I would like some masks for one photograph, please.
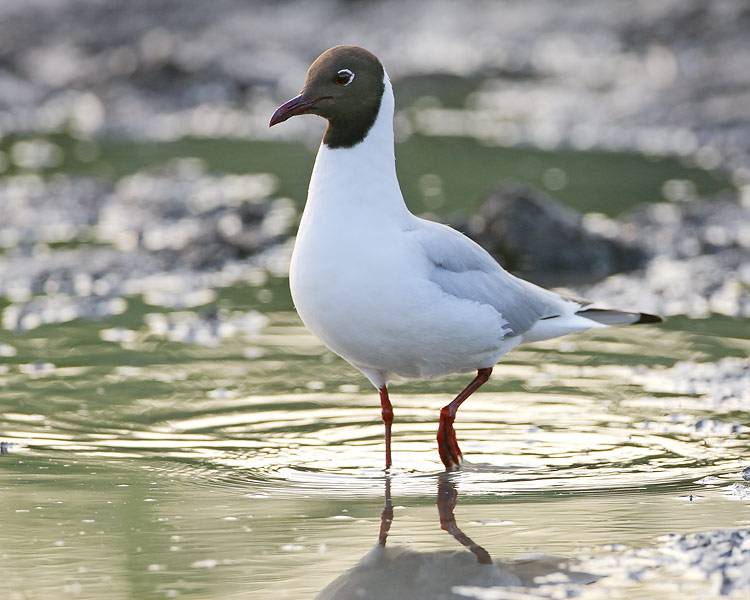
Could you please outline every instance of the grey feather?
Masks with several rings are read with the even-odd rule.
[[[413,231],[432,264],[432,270],[429,276],[430,280],[438,285],[444,292],[453,296],[491,306],[507,321],[513,335],[520,335],[531,328],[539,319],[559,314],[568,302],[555,294],[515,277],[506,271],[480,246],[459,232],[447,226],[429,221],[420,220],[420,226]]]

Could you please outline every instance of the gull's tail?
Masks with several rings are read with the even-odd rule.
[[[619,325],[625,325],[649,323],[660,323],[665,321],[661,316],[646,313],[632,312],[594,308],[588,308],[576,312],[575,314],[600,324],[608,326]]]
[[[592,328],[625,325],[653,323],[660,323],[664,321],[662,317],[646,313],[622,311],[609,309],[582,307],[579,303],[568,300],[567,305],[560,313],[541,318],[527,331],[523,333],[523,342],[528,343],[557,337],[586,330]]]

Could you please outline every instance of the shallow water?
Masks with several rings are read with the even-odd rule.
[[[73,322],[4,337],[17,354],[6,358],[0,380],[4,389],[0,428],[7,453],[1,457],[2,478],[0,591],[8,598],[250,598],[262,593],[281,598],[311,598],[336,579],[336,594],[321,597],[348,598],[374,574],[349,570],[377,544],[385,495],[382,432],[376,395],[364,378],[319,346],[290,310],[269,311],[264,325],[212,348],[164,341],[141,325],[150,308],[133,302],[124,314],[105,322]],[[622,546],[637,548],[655,546],[657,535],[750,525],[749,504],[727,493],[747,462],[747,414],[695,390],[686,390],[672,365],[681,361],[704,362],[746,354],[746,331],[725,332],[730,321],[717,317],[697,324],[678,319],[667,326],[609,330],[517,349],[497,367],[489,383],[461,408],[456,427],[469,465],[446,478],[433,441],[439,408],[466,383],[465,375],[419,384],[394,385],[394,468],[387,481],[395,508],[388,541],[376,564],[382,578],[394,581],[414,567],[465,570],[446,582],[445,595],[471,579],[475,563],[470,554],[446,555],[462,548],[441,526],[436,503],[439,487],[457,493],[456,524],[498,562],[529,553],[600,557]],[[660,579],[660,597],[678,597],[684,587],[678,575],[670,588]],[[587,597],[605,597],[611,577],[586,587]],[[503,576],[515,581],[517,563],[496,563]],[[235,288],[225,293],[234,298],[253,297],[254,288]],[[270,283],[279,296],[286,281]]]
[[[513,350],[494,371],[492,379],[460,409],[456,429],[467,461],[461,472],[445,475],[435,448],[439,409],[467,384],[470,375],[390,386],[396,415],[393,445],[395,468],[383,474],[383,431],[377,394],[360,374],[315,342],[292,309],[287,282],[248,259],[236,260],[220,272],[202,271],[188,260],[164,275],[156,252],[121,250],[119,234],[133,232],[160,212],[136,214],[132,232],[89,226],[104,218],[97,194],[108,196],[110,223],[151,203],[179,203],[204,191],[218,203],[228,182],[221,172],[271,172],[279,187],[264,194],[283,194],[300,201],[313,155],[292,144],[183,140],[172,144],[101,143],[95,162],[75,161],[74,140],[52,136],[66,160],[38,177],[13,167],[8,174],[21,176],[6,192],[16,201],[16,232],[35,237],[16,248],[6,235],[2,257],[10,282],[1,280],[8,298],[0,299],[0,592],[9,599],[85,598],[679,598],[700,588],[705,598],[721,591],[711,568],[695,568],[689,555],[658,536],[750,526],[746,485],[739,472],[748,465],[748,321],[715,315],[708,319],[671,318],[665,326],[609,329]],[[481,192],[501,176],[516,175],[537,186],[551,169],[567,173],[568,185],[558,192],[570,205],[613,213],[641,201],[657,200],[669,181],[692,181],[696,190],[711,194],[726,184],[721,175],[684,167],[674,160],[653,161],[635,155],[580,154],[487,148],[472,140],[426,140],[417,136],[398,147],[405,168],[400,174],[413,211],[434,210],[446,215],[458,207],[471,214]],[[115,181],[114,189],[83,178],[81,190],[64,179],[45,189],[41,177],[53,176],[56,170]],[[443,182],[430,175],[456,153],[469,171],[445,169]],[[198,157],[204,163],[194,174],[193,158],[161,172],[157,166],[175,157]],[[133,171],[143,187],[128,194],[126,178]],[[175,222],[153,223],[167,234],[181,233]],[[116,303],[99,313],[86,300]],[[201,244],[201,238],[177,249],[177,256]],[[623,187],[616,173],[638,173]],[[100,299],[93,288],[101,280],[109,291]],[[593,189],[588,174],[595,170],[603,179]],[[384,508],[392,502],[393,520],[381,520]],[[478,558],[490,556],[495,565],[480,564]]]

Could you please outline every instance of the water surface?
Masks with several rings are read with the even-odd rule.
[[[107,323],[77,321],[5,337],[17,352],[3,366],[2,430],[7,452],[2,458],[2,591],[9,598],[249,598],[261,593],[286,598],[310,598],[351,568],[377,544],[386,486],[381,426],[376,395],[365,379],[314,341],[290,310],[269,311],[256,332],[233,336],[214,347],[167,342],[141,325],[150,308],[134,302],[126,313]],[[529,553],[556,554],[572,558],[604,554],[613,545],[652,547],[659,535],[750,525],[748,504],[727,494],[747,456],[747,417],[732,407],[680,389],[673,365],[682,361],[705,362],[744,354],[745,339],[705,332],[726,329],[727,320],[717,317],[700,323],[703,332],[680,331],[687,321],[669,327],[608,330],[516,349],[496,369],[489,383],[460,410],[456,428],[470,466],[448,478],[458,497],[455,515],[458,526],[498,562]],[[441,527],[436,502],[443,475],[434,440],[439,409],[466,383],[465,375],[437,381],[393,386],[395,468],[388,478],[395,512],[386,548],[411,553],[402,562],[445,559],[445,551],[467,552]],[[234,288],[226,296],[250,298],[258,290]],[[676,583],[666,596],[678,597],[680,586]]]

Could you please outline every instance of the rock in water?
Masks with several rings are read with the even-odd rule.
[[[604,237],[585,228],[580,215],[534,188],[515,183],[506,183],[491,191],[479,210],[479,216],[464,225],[455,224],[490,252],[507,269],[537,283],[548,285],[576,284],[596,281],[613,273],[633,270],[645,263],[645,255],[639,248]]]

